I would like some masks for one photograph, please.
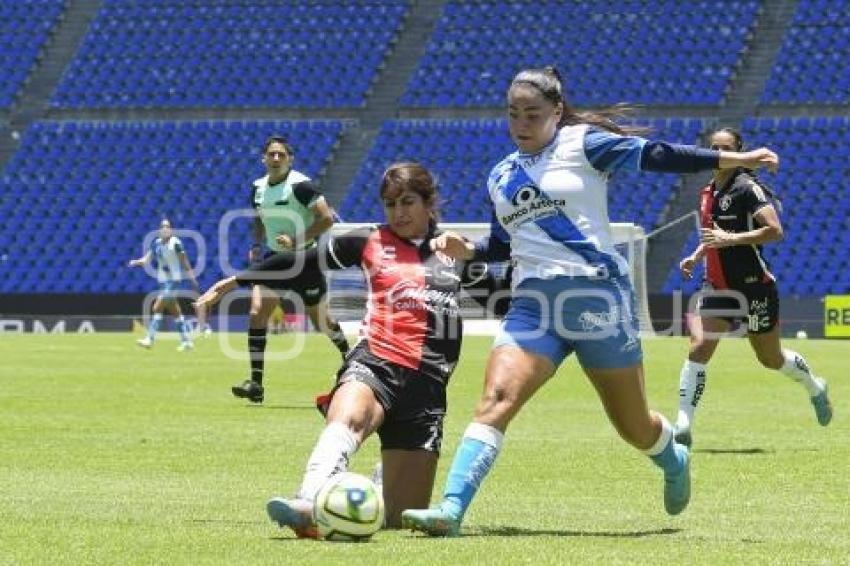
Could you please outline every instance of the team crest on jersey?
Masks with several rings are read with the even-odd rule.
[[[512,204],[515,206],[522,206],[534,200],[540,196],[540,189],[536,186],[532,184],[526,184],[518,189],[511,199]]]
[[[730,208],[732,201],[731,195],[723,195],[719,200],[719,206],[722,211],[726,211]]]
[[[379,273],[388,273],[398,271],[398,267],[395,262],[397,255],[395,246],[387,245],[381,249],[380,264]]]

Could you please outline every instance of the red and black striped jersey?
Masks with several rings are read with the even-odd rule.
[[[434,227],[423,241],[417,242],[399,237],[386,226],[353,230],[343,235],[333,236],[317,248],[301,252],[276,254],[256,267],[237,276],[237,281],[243,285],[258,283],[277,288],[285,288],[286,281],[302,269],[342,269],[358,265],[363,270],[367,283],[367,309],[361,332],[370,351],[375,355],[402,366],[417,370],[446,384],[458,361],[462,336],[462,322],[458,300],[462,286],[480,283],[489,278],[472,276],[486,274],[486,264],[466,264],[430,251],[429,240],[439,234]]]
[[[719,188],[713,183],[702,189],[700,199],[700,220],[703,228],[713,228],[715,224],[726,232],[737,233],[748,232],[761,226],[755,216],[756,212],[765,206],[773,205],[772,194],[745,170],[739,168],[725,186]],[[763,255],[762,245],[737,245],[718,249],[710,248],[706,250],[706,280],[716,289],[739,289],[744,285],[775,280]]]

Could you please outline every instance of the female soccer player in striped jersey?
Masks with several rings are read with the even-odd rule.
[[[166,311],[176,317],[181,340],[178,351],[188,351],[193,348],[188,325],[184,318],[177,300],[177,291],[184,280],[190,280],[194,290],[198,292],[198,285],[181,240],[174,235],[170,220],[165,218],[160,222],[159,236],[152,241],[150,249],[140,258],[128,261],[128,267],[141,267],[154,259],[160,290],[153,304],[151,320],[145,337],[136,341],[138,345],[148,349],[152,347],[159,327]]]
[[[404,526],[436,536],[459,535],[461,521],[479,486],[495,462],[508,424],[572,351],[598,393],[611,422],[624,440],[650,457],[664,472],[664,508],[673,515],[685,509],[690,497],[689,454],[687,448],[674,442],[672,425],[661,415],[647,407],[642,356],[627,263],[615,249],[607,211],[607,179],[621,170],[676,172],[778,165],[778,157],[767,148],[745,153],[718,151],[642,139],[612,121],[616,112],[577,113],[566,103],[559,74],[552,68],[522,70],[513,80],[508,91],[509,130],[518,150],[494,166],[487,184],[494,211],[490,238],[475,249],[459,238],[438,238],[437,249],[459,259],[509,252],[514,264],[514,296],[487,363],[483,395],[454,457],[441,503],[432,509],[408,510],[403,513]]]
[[[716,348],[723,333],[728,332],[737,320],[745,322],[749,341],[758,359],[765,367],[779,371],[804,387],[814,407],[818,422],[825,427],[833,417],[825,380],[814,376],[802,354],[781,347],[778,322],[779,314],[779,298],[775,278],[762,254],[762,245],[782,240],[783,231],[772,193],[748,170],[740,168],[716,171],[713,181],[701,191],[700,214],[702,229],[701,243],[693,253],[681,261],[680,268],[685,278],[690,278],[696,262],[705,259],[706,271],[703,295],[690,322],[691,331],[690,350],[680,374],[680,404],[676,426],[676,441],[691,447],[694,414],[706,384],[706,367]],[[739,151],[743,149],[743,140],[738,130],[721,127],[710,136],[710,148],[722,151]],[[729,291],[738,292],[739,296],[730,296]],[[728,316],[738,310],[740,316]]]

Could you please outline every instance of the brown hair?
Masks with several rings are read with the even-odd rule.
[[[390,165],[385,171],[380,185],[379,192],[381,198],[397,198],[405,189],[417,193],[431,210],[431,215],[434,220],[438,218],[437,203],[437,188],[435,178],[427,168],[417,162],[401,162]]]
[[[563,80],[560,74],[554,66],[547,66],[543,68],[524,69],[516,75],[508,89],[520,84],[526,84],[534,87],[542,94],[545,99],[556,105],[560,103],[563,107],[563,114],[558,124],[559,128],[569,125],[589,124],[620,135],[629,135],[644,134],[648,132],[648,128],[619,125],[615,120],[625,118],[634,112],[635,108],[627,104],[620,103],[612,106],[593,111],[577,112],[573,107],[569,105],[564,94]]]

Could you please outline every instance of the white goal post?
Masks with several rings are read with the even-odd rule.
[[[647,239],[642,227],[629,223],[613,223],[612,228],[617,248],[629,263],[631,280],[635,289],[638,317],[642,333],[651,333],[652,328],[648,305],[648,294],[646,282],[646,253]],[[362,319],[365,309],[366,285],[360,269],[352,268],[346,270],[329,272],[328,277],[330,308],[333,315],[342,321],[354,321]],[[488,223],[440,223],[441,228],[454,231],[474,242],[488,236],[490,227]],[[486,311],[471,300],[461,304],[464,318],[470,322],[487,317]],[[336,223],[330,233],[337,236],[355,229],[374,225],[374,223]],[[494,325],[484,326],[496,328]]]

